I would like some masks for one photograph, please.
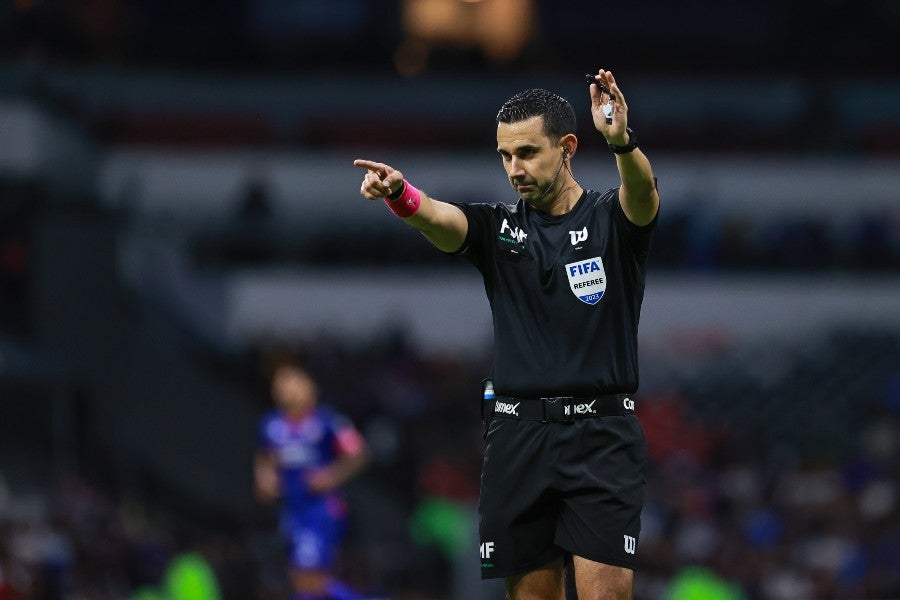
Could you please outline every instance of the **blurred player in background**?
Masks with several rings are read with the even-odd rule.
[[[347,507],[337,489],[363,468],[368,460],[367,447],[362,436],[347,419],[327,408],[318,405],[318,389],[311,376],[303,369],[293,363],[280,363],[273,372],[271,392],[277,407],[260,420],[260,441],[254,464],[256,497],[263,502],[281,501],[281,529],[288,542],[289,562],[289,577],[295,600],[355,600],[359,596],[332,575],[340,542],[344,533]]]
[[[389,164],[359,159],[353,164],[367,170],[360,192],[367,199],[384,199],[391,211],[421,232],[440,250],[465,257],[481,272],[493,314],[495,358],[492,387],[485,386],[486,443],[479,504],[482,578],[504,577],[508,597],[514,600],[558,600],[565,596],[565,561],[571,557],[579,600],[631,599],[645,483],[646,446],[632,395],[638,387],[637,332],[650,242],[656,226],[659,198],[649,160],[637,147],[637,136],[628,126],[628,107],[611,71],[601,70],[588,78],[593,123],[615,158],[621,185],[602,192],[585,190],[575,178],[570,164],[578,148],[575,113],[567,100],[543,89],[526,90],[507,101],[497,115],[497,149],[509,181],[519,197],[516,204],[456,204],[437,201],[418,190]]]

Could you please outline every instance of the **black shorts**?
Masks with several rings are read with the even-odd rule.
[[[533,570],[568,553],[607,564],[634,569],[644,495],[646,460],[646,444],[640,423],[634,415],[586,418],[570,423],[546,423],[493,416],[487,425],[479,507],[482,579],[511,576]]]

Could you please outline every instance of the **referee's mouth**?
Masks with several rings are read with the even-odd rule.
[[[512,181],[513,188],[520,192],[525,191],[536,186],[532,183],[528,183]]]

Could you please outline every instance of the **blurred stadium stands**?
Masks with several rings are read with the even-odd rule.
[[[612,67],[629,99],[631,117],[660,180],[663,204],[642,322],[641,415],[653,459],[635,597],[669,599],[684,568],[701,566],[755,600],[900,597],[900,418],[900,22],[894,0],[823,3],[624,3],[462,0],[257,0],[182,3],[169,0],[14,0],[0,9],[0,598],[131,598],[160,586],[171,557],[196,549],[214,566],[224,598],[285,598],[273,514],[252,501],[250,477],[256,418],[269,404],[262,368],[267,351],[285,346],[304,356],[330,402],[358,422],[376,454],[373,466],[348,488],[354,519],[341,568],[348,581],[373,596],[432,600],[500,597],[496,588],[477,582],[472,526],[480,456],[477,392],[490,364],[489,318],[476,274],[358,197],[359,177],[350,162],[360,154],[394,163],[436,196],[465,201],[511,201],[493,150],[494,111],[512,92],[544,86],[572,99],[581,123],[575,173],[587,187],[615,185],[613,166],[589,124],[583,72]],[[399,298],[420,308],[397,320]],[[458,537],[441,536],[449,521]]]

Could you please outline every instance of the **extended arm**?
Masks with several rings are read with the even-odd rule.
[[[462,210],[455,206],[432,198],[422,191],[417,189],[419,196],[419,207],[415,213],[403,219],[408,224],[418,230],[435,246],[442,251],[451,252],[458,250],[464,243],[468,229],[468,222]],[[367,169],[360,191],[362,196],[371,200],[384,199],[401,189],[404,179],[401,172],[383,163],[360,159],[353,162],[355,166]]]
[[[629,152],[615,155],[621,182],[619,198],[624,213],[631,222],[637,225],[645,225],[651,222],[658,212],[659,198],[649,160],[641,149],[637,148]],[[597,85],[591,85],[591,110],[595,126],[604,136],[609,143],[618,146],[627,146],[631,140],[627,128],[627,104],[611,72],[601,69],[596,77],[598,81],[608,87],[611,97],[602,92]],[[613,108],[611,123],[607,123],[607,115],[603,112],[605,98],[611,100]]]

